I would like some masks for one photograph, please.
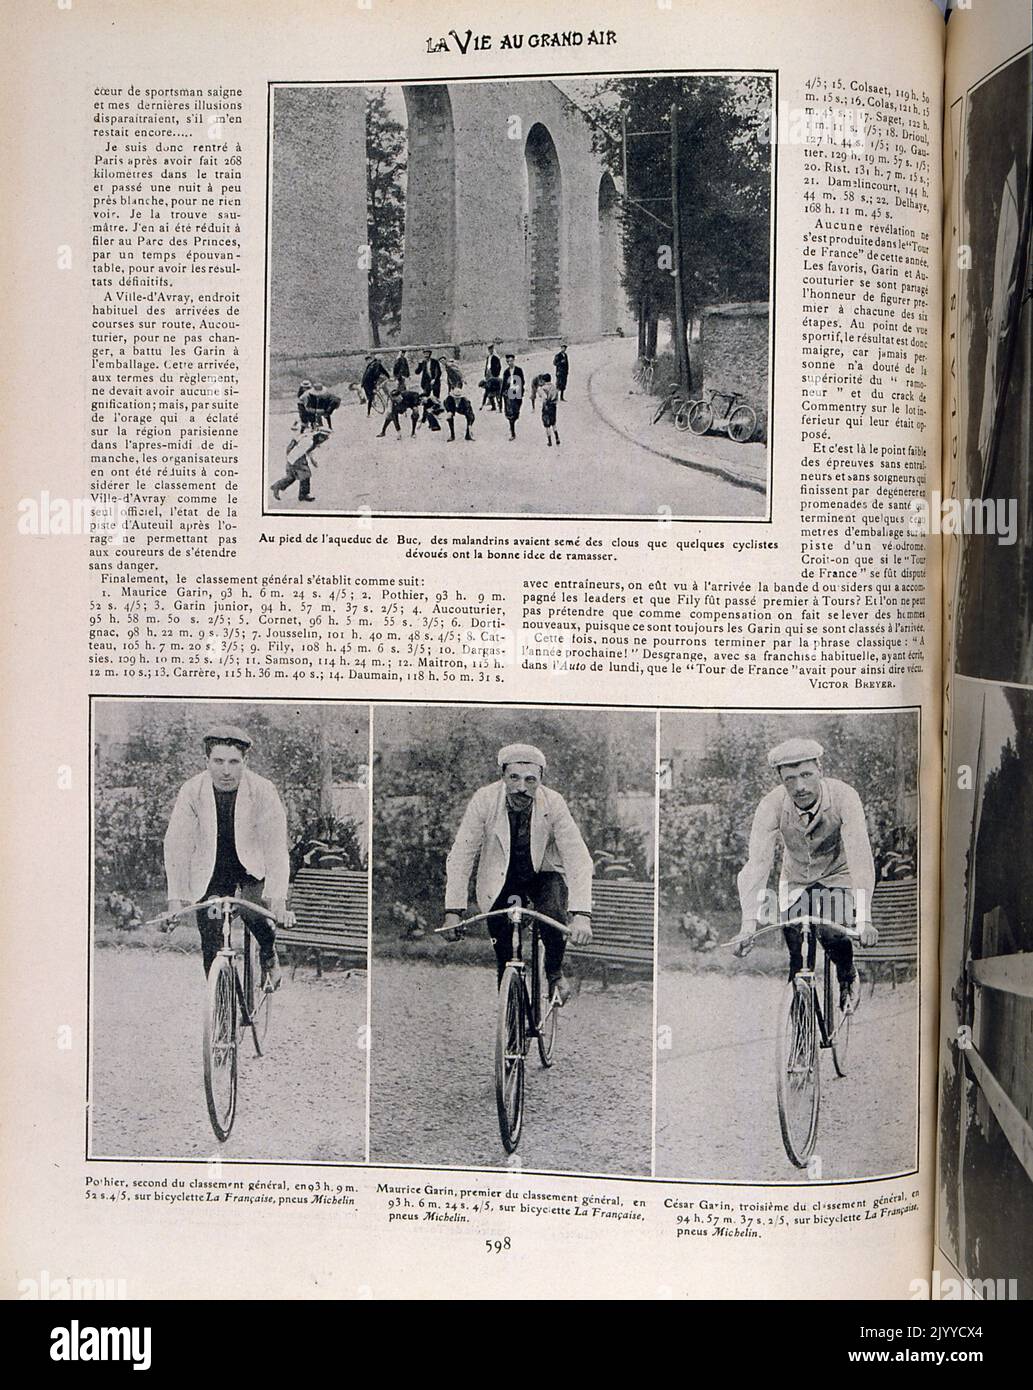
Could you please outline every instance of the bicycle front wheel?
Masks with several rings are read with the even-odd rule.
[[[545,968],[545,950],[543,942],[539,939],[537,944],[535,1009],[536,1013],[535,1023],[537,1031],[537,1042],[540,1060],[543,1067],[549,1067],[553,1064],[558,1020],[558,1010],[554,1005]]]
[[[777,1022],[776,1047],[776,1086],[780,1127],[787,1156],[795,1166],[805,1168],[816,1144],[820,1101],[820,1080],[817,1024],[812,989],[790,983],[782,995]]]
[[[235,974],[230,958],[220,954],[212,964],[208,978],[208,990],[203,1039],[203,1068],[208,1113],[213,1130],[220,1141],[227,1140],[234,1121],[237,1091],[237,1035]]]
[[[714,419],[713,410],[709,404],[703,401],[694,401],[688,407],[687,421],[689,429],[696,435],[705,435],[713,425]]]
[[[499,1125],[503,1145],[508,1154],[514,1152],[518,1144],[522,1126],[524,1091],[525,1042],[523,984],[518,971],[507,967],[499,989],[495,1062],[496,1095]]]

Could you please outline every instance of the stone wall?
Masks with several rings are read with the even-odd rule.
[[[703,366],[703,391],[741,392],[745,403],[756,412],[758,423],[754,440],[767,440],[769,379],[769,305],[765,302],[716,305],[702,313],[699,347]]]
[[[368,343],[368,273],[359,263],[359,254],[367,239],[365,155],[365,92],[359,88],[339,86],[277,87],[274,91],[270,216],[270,348],[272,355],[316,355]]]

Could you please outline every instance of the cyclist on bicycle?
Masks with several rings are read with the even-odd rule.
[[[567,926],[569,905],[571,941],[579,946],[591,942],[592,858],[562,795],[542,784],[547,765],[544,754],[529,744],[512,744],[501,749],[497,759],[501,779],[478,790],[468,804],[446,862],[445,924],[458,939],[467,904],[471,873],[477,861],[476,896],[480,912],[496,911],[516,904],[536,910]],[[570,996],[570,988],[561,970],[566,946],[564,935],[554,928],[540,924],[550,993],[557,992],[561,1004]],[[503,918],[488,923],[497,959],[499,984],[509,957],[511,937]]]
[[[812,739],[791,738],[769,751],[767,762],[778,774],[779,784],[761,800],[753,819],[747,861],[737,878],[742,917],[742,935],[748,938],[771,919],[762,911],[768,900],[767,885],[777,845],[782,848],[777,910],[789,952],[789,980],[803,968],[803,927],[792,926],[793,919],[811,915],[860,929],[862,946],[873,946],[879,937],[869,918],[875,871],[863,806],[856,790],[844,782],[823,776],[821,764],[824,749]],[[821,927],[818,936],[838,975],[841,1009],[852,1011],[861,997],[850,938]],[[750,942],[744,942],[737,952],[744,955]]]
[[[279,923],[285,921],[289,871],[289,858],[286,815],[277,790],[270,781],[252,772],[245,764],[253,741],[245,731],[229,724],[210,728],[203,738],[206,768],[180,787],[163,843],[170,913],[179,911],[190,903],[214,896],[231,896],[239,890],[244,899],[257,903],[264,901]],[[263,986],[274,990],[281,980],[273,927],[256,916],[249,916],[249,926],[259,946]],[[200,910],[196,915],[206,976],[222,945],[222,921]]]

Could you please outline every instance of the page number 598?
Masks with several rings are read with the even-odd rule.
[[[507,1237],[500,1239],[485,1239],[485,1245],[488,1253],[500,1254],[511,1249],[511,1237]]]

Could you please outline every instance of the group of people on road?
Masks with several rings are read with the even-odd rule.
[[[475,409],[465,382],[464,372],[458,358],[435,358],[432,348],[426,348],[413,368],[406,348],[400,350],[389,373],[379,354],[368,354],[359,387],[370,415],[382,381],[390,381],[388,405],[379,438],[384,436],[392,425],[397,439],[401,437],[401,418],[408,414],[411,421],[410,438],[425,424],[432,433],[440,430],[439,416],[445,414],[450,442],[455,440],[455,416],[465,419],[464,441],[473,441],[472,427],[478,410],[503,413],[510,429],[508,439],[514,439],[527,387],[525,372],[512,352],[505,354],[505,365],[493,342],[487,346],[483,372],[477,388],[483,393],[480,406]],[[541,414],[548,446],[561,444],[557,424],[557,402],[564,399],[570,366],[565,343],[553,358],[554,371],[537,374],[531,381],[531,405],[534,410],[539,394],[542,400]]]
[[[455,357],[436,357],[432,348],[425,348],[414,364],[410,359],[411,349],[401,347],[389,372],[380,352],[367,353],[359,381],[353,388],[365,404],[368,418],[377,407],[378,394],[387,389],[387,401],[378,438],[384,438],[393,426],[396,441],[402,438],[402,418],[409,416],[411,439],[423,425],[432,433],[441,433],[443,416],[450,443],[456,440],[456,417],[464,423],[463,442],[474,441],[473,427],[479,410],[503,414],[508,425],[508,440],[514,440],[528,386],[525,373],[512,351],[501,357],[492,342],[487,348],[482,375],[477,385],[482,394],[480,407],[474,405],[457,352]],[[315,502],[311,481],[320,451],[333,434],[332,418],[342,399],[322,383],[306,379],[298,385],[296,416],[287,448],[285,474],[271,485],[272,496],[278,503],[284,491],[297,482],[299,502]],[[537,373],[530,381],[530,401],[533,412],[541,401],[540,415],[548,447],[561,447],[557,404],[565,400],[569,371],[568,351],[565,342],[553,357],[553,370]]]

